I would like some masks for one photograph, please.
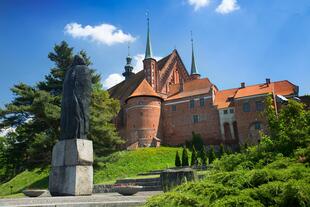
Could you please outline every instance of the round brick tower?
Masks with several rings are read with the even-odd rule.
[[[160,121],[161,105],[162,99],[153,89],[145,79],[144,79],[134,92],[127,98],[126,103],[126,132],[127,144],[128,148],[132,148],[153,146],[157,146],[161,143],[159,143],[158,135],[160,131]]]

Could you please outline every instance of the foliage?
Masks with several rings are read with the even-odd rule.
[[[198,159],[196,150],[194,146],[193,147],[191,158],[191,166],[196,166],[198,163]]]
[[[225,149],[223,144],[221,143],[219,147],[220,147],[219,150],[219,154],[218,152],[219,156],[217,157],[221,158],[223,154],[224,156],[225,152]]]
[[[293,153],[294,149],[307,147],[310,143],[310,111],[303,108],[305,107],[302,103],[292,100],[288,100],[288,104],[283,106],[280,111],[276,114],[273,103],[270,97],[266,100],[267,104],[267,108],[265,113],[267,118],[270,134],[271,135],[265,136],[271,140],[270,144],[264,149],[271,151],[275,150],[287,156],[291,155]]]
[[[200,134],[196,134],[195,132],[192,132],[192,141],[191,139],[192,148],[195,148],[198,152],[202,150],[201,149],[205,148],[204,147],[203,139],[202,138]]]
[[[206,166],[207,162],[207,156],[206,152],[204,148],[202,148],[199,154],[200,154],[201,162],[201,164],[202,166]]]
[[[209,164],[210,164],[216,159],[215,150],[214,152],[214,148],[212,145],[208,151],[208,156]]]
[[[188,149],[187,151],[186,147],[184,147],[182,153],[182,166],[189,166]]]
[[[259,145],[250,147],[244,146],[240,153],[230,154],[224,154],[220,159],[216,159],[209,167],[204,180],[180,185],[172,191],[167,193],[152,197],[146,204],[146,206],[209,206],[213,207],[222,206],[267,206],[282,207],[286,206],[303,207],[310,206],[310,173],[309,166],[310,146],[309,137],[310,133],[309,128],[309,111],[304,110],[302,104],[295,101],[291,100],[276,114],[271,101],[268,98],[267,103],[266,117],[269,124],[269,135],[262,134],[262,139]],[[208,152],[209,158],[213,153],[211,148]]]
[[[48,54],[48,57],[54,64],[49,73],[43,80],[32,86],[22,83],[15,84],[11,89],[14,95],[14,99],[10,103],[6,104],[4,108],[0,109],[0,128],[16,127],[16,132],[9,133],[6,137],[7,142],[3,150],[5,159],[1,161],[0,165],[4,166],[7,179],[26,169],[30,169],[36,166],[44,166],[50,163],[52,148],[59,136],[61,94],[64,77],[73,60],[73,48],[69,46],[66,42],[62,42],[58,45],[55,45],[54,50]],[[118,113],[119,107],[118,101],[109,98],[108,92],[103,90],[100,84],[100,75],[91,69],[93,87],[92,102],[91,100],[90,134],[89,138],[94,141],[94,150],[97,155],[102,155],[114,150],[116,145],[122,143],[121,139],[116,133],[114,125],[110,123],[112,118]],[[78,53],[85,58],[87,65],[91,65],[91,61],[84,50]]]
[[[181,165],[181,161],[178,151],[176,152],[175,161],[175,165],[176,167],[180,167]]]

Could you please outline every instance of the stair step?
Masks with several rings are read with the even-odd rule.
[[[159,181],[160,183],[160,179],[158,178],[143,178],[139,179],[119,179],[115,182],[118,184],[119,183],[129,183],[144,182],[157,182]]]

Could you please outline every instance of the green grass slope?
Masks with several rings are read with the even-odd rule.
[[[167,167],[173,167],[174,165],[175,154],[177,150],[181,151],[181,148],[163,147],[157,148],[143,148],[131,151],[123,151],[114,153],[109,156],[97,158],[94,170],[94,184],[105,183],[112,183],[119,178],[123,178],[136,177],[140,173],[152,170],[164,169]],[[29,188],[46,189],[48,186],[48,179],[49,169],[36,169],[29,171],[27,170],[21,173],[6,183],[0,185],[0,197],[6,196],[11,194],[11,185],[12,187],[12,194],[20,193],[23,189]]]
[[[177,150],[181,151],[181,148],[161,147],[157,148],[142,148],[132,151],[124,151],[115,153],[107,157],[97,159],[99,160],[97,169],[95,169],[94,182],[97,183],[103,183],[120,178],[124,178],[137,176],[138,173],[151,171],[152,170],[164,169],[168,167],[174,167],[175,155]]]

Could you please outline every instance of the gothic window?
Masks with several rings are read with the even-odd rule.
[[[243,111],[246,112],[250,112],[250,103],[249,102],[245,102],[244,104],[243,102]]]
[[[195,101],[194,100],[190,100],[190,108],[194,108],[195,104]]]
[[[199,116],[197,115],[193,115],[193,122],[194,124],[199,122]]]
[[[200,107],[206,106],[205,105],[205,99],[204,98],[200,98]]]
[[[229,123],[225,122],[224,125],[224,131],[225,139],[230,140],[228,139],[232,139],[232,136]]]

